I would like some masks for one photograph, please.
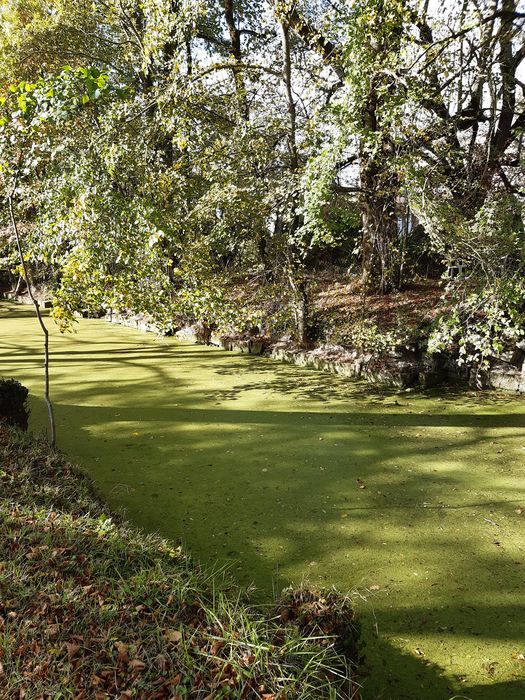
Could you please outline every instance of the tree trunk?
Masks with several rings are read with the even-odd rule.
[[[248,121],[249,117],[249,111],[246,87],[241,65],[242,61],[242,57],[241,34],[235,22],[234,4],[233,0],[223,0],[224,4],[226,22],[227,24],[230,37],[232,57],[235,59],[235,65],[232,69],[233,76],[235,84],[236,94],[239,107],[239,111],[243,120]]]
[[[394,169],[394,147],[387,133],[380,133],[382,127],[378,122],[378,113],[382,106],[382,96],[393,87],[387,83],[392,81],[385,72],[372,76],[369,90],[360,118],[363,133],[372,135],[368,153],[365,135],[363,139],[364,143],[361,149],[361,186],[364,191],[361,198],[361,214],[363,230],[362,263],[363,288],[371,287],[383,293],[396,289],[400,283],[400,267],[398,249],[398,229],[397,204],[399,192],[399,181]],[[286,57],[286,34],[288,27],[308,46],[317,52],[342,81],[347,76],[347,70],[343,49],[326,38],[318,28],[311,25],[293,2],[288,7],[277,11],[277,16],[281,24]],[[377,47],[377,52],[384,56],[400,49],[400,39],[402,35],[402,21],[400,16],[397,27],[392,27],[388,36]],[[381,138],[381,145],[376,151],[375,142]]]
[[[15,297],[19,295],[21,293],[22,287],[24,283],[24,279],[22,275],[19,275],[16,286],[14,291],[14,295]]]
[[[297,115],[295,102],[293,97],[290,35],[289,26],[284,22],[280,22],[283,57],[283,79],[285,87],[288,115],[288,147],[290,158],[290,169],[294,174],[298,171],[299,163],[297,144]]]
[[[56,444],[56,432],[53,406],[50,397],[49,356],[49,334],[42,317],[38,300],[34,296],[28,267],[23,254],[23,250],[14,212],[12,194],[8,195],[8,207],[11,224],[15,237],[19,256],[29,296],[34,306],[38,322],[44,336],[44,378],[45,382],[44,395],[47,408],[50,432],[50,444],[54,448]]]
[[[306,281],[302,278],[298,278],[296,272],[290,268],[288,277],[293,296],[293,313],[296,327],[297,339],[300,345],[305,348],[308,344],[308,299],[306,289]]]
[[[397,288],[400,282],[400,274],[398,237],[398,220],[397,207],[400,190],[400,185],[393,160],[395,156],[394,147],[387,132],[380,133],[381,128],[378,123],[378,111],[381,106],[380,90],[386,87],[382,84],[384,78],[376,76],[372,79],[362,118],[363,131],[374,135],[371,143],[363,136],[360,150],[361,212],[363,233],[362,246],[362,283],[365,290],[372,289],[382,294],[388,293]],[[379,148],[374,142],[380,138]]]
[[[302,346],[306,346],[308,341],[308,306],[305,281],[302,275],[302,262],[297,259],[294,241],[294,237],[302,223],[302,218],[298,211],[299,202],[295,193],[292,198],[291,209],[291,219],[289,225],[289,235],[287,243],[287,256],[288,278],[293,298],[293,310],[298,341]],[[295,178],[299,169],[299,154],[297,146],[297,112],[293,94],[291,49],[290,40],[290,29],[287,21],[282,20],[280,23],[283,58],[283,80],[285,88],[288,116],[288,147],[291,175]]]
[[[364,154],[361,158],[361,184],[363,191],[361,197],[361,213],[363,234],[362,241],[362,284],[365,289],[371,289],[385,295],[401,285],[400,272],[399,237],[397,208],[398,202],[399,184],[396,175],[382,170],[376,158],[368,159]]]

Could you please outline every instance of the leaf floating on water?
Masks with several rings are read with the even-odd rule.
[[[484,662],[483,666],[488,675],[492,677],[494,675],[498,662],[488,660]]]

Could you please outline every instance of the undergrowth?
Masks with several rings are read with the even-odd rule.
[[[0,698],[18,700],[136,698],[143,700],[245,698],[271,700],[356,698],[359,694],[351,679],[355,657],[356,629],[349,600],[332,591],[286,590],[275,606],[255,606],[224,572],[209,572],[193,563],[184,552],[158,537],[145,534],[110,513],[94,492],[89,481],[44,442],[2,425],[0,429],[1,468],[0,479]]]

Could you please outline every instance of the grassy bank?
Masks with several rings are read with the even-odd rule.
[[[93,493],[89,482],[60,456],[49,451],[47,445],[6,427],[0,427],[1,468],[0,527],[0,697],[33,700],[40,698],[108,698],[156,700],[167,698],[333,698],[350,696],[348,645],[354,631],[350,602],[330,593],[324,596],[305,591],[286,592],[274,609],[251,607],[244,595],[223,574],[206,572],[189,561],[183,552],[168,542],[143,533],[109,514],[107,508]]]

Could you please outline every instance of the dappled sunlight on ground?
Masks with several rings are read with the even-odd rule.
[[[304,578],[354,591],[364,631],[371,678],[364,678],[366,698],[448,698],[456,693],[474,699],[525,698],[525,663],[516,655],[525,653],[525,401],[512,396],[453,392],[382,394],[361,383],[309,370],[162,339],[98,321],[81,321],[77,334],[62,337],[54,333],[52,341],[52,393],[56,404],[59,446],[87,469],[113,507],[124,507],[134,522],[185,543],[197,559],[231,561],[235,575],[244,582],[255,581],[262,594]],[[1,312],[0,374],[22,380],[34,394],[32,428],[44,427],[39,334],[30,310],[5,304]]]

